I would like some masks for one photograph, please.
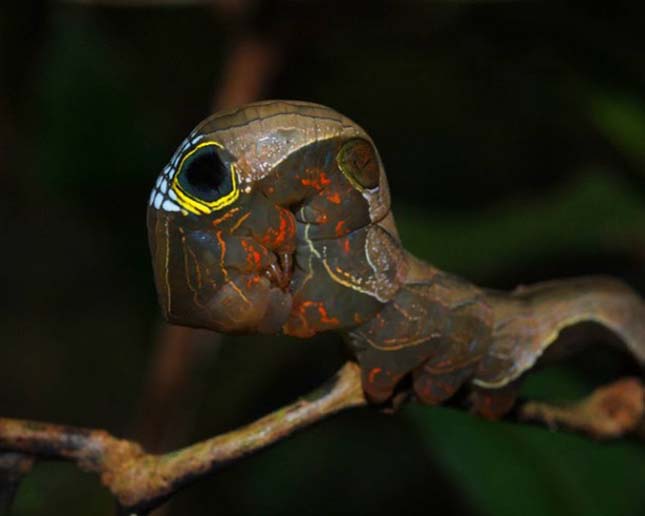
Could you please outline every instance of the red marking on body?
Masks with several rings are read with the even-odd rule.
[[[281,210],[281,220],[283,220],[285,224],[285,229],[283,238],[281,243],[288,243],[293,247],[293,241],[295,238],[296,227],[295,224],[295,219],[291,213],[286,210]],[[281,224],[282,227],[282,221]]]
[[[375,379],[378,374],[382,372],[382,368],[378,367],[375,367],[370,370],[368,374],[368,382],[370,383],[374,383]]]
[[[246,285],[249,289],[256,285],[260,282],[260,276],[256,274],[251,276],[247,279]]]
[[[335,232],[337,237],[339,237],[343,236],[346,232],[344,228],[345,222],[345,220],[341,220],[336,224],[335,228]]]
[[[483,408],[488,412],[492,412],[493,401],[491,397],[489,396],[482,396],[483,404]]]
[[[424,403],[433,405],[439,403],[443,398],[440,391],[444,390],[441,382],[430,378],[421,368],[421,373],[414,379],[414,390]]]
[[[350,253],[351,248],[350,247],[350,240],[349,238],[345,238],[343,244],[343,250],[346,255]]]
[[[266,232],[266,234],[261,237],[261,243],[266,247],[270,248],[274,248],[273,244],[276,239],[276,232],[273,228],[269,227]]]
[[[417,387],[416,392],[425,400],[431,398],[431,391],[429,386],[425,381],[421,387]]]
[[[261,243],[266,247],[273,250],[283,248],[288,252],[292,251],[293,242],[295,235],[295,223],[292,215],[286,210],[280,208],[276,208],[279,210],[279,225],[278,229],[271,227],[268,228],[265,235],[261,239]]]
[[[294,315],[300,323],[298,326],[295,321],[290,319],[283,327],[283,331],[287,334],[304,338],[315,336],[316,331],[309,327],[302,303],[293,306]]]
[[[313,188],[317,191],[322,191],[327,185],[331,184],[331,180],[327,176],[324,171],[316,169],[311,170],[312,173],[310,178],[302,178],[300,181],[303,186],[308,186]]]
[[[448,382],[443,381],[435,380],[435,386],[442,392],[444,396],[450,396],[454,390],[454,385]]]
[[[276,238],[274,243],[275,247],[280,247],[281,244],[286,240],[288,223],[287,218],[282,210],[280,212],[280,219],[278,231]]]
[[[247,254],[247,263],[252,267],[259,269],[261,264],[262,256],[252,244],[245,240],[242,240],[241,243],[243,248]]]

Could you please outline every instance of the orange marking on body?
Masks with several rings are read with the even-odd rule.
[[[320,174],[320,180],[322,185],[325,186],[329,185],[332,181],[327,176],[324,171],[321,171]]]
[[[226,244],[222,236],[222,231],[218,230],[216,233],[216,237],[220,246],[221,250],[220,259],[220,266],[224,275],[225,281],[228,281],[228,272],[224,266],[224,262],[226,251]]]
[[[241,208],[237,207],[232,209],[227,212],[222,216],[212,221],[211,224],[215,227],[226,220],[234,216],[236,212]]]
[[[341,198],[338,192],[334,192],[334,193],[327,195],[327,199],[332,203],[337,205],[341,203]]]
[[[370,383],[374,383],[375,378],[378,374],[382,372],[382,368],[378,367],[375,367],[370,370],[368,374],[368,382]]]
[[[324,304],[320,303],[318,307],[318,311],[321,317],[321,322],[328,324],[332,324],[336,325],[340,323],[339,322],[337,318],[333,317],[329,317],[329,316],[325,307]]]
[[[294,321],[290,319],[283,327],[283,330],[288,334],[301,337],[312,337],[316,332],[309,327],[305,312],[305,307],[303,302],[295,302],[292,308],[295,316],[300,323],[300,326],[296,325]]]
[[[231,233],[237,230],[246,219],[248,219],[251,214],[252,213],[248,212],[247,213],[240,217],[236,222],[230,229]]]
[[[320,319],[319,319],[321,323],[331,325],[337,326],[339,324],[339,320],[334,317],[330,317],[325,306],[323,302],[313,301],[304,301],[298,305],[297,309],[302,319],[306,321],[306,313],[307,309],[312,308],[318,311]]]
[[[350,239],[345,237],[343,245],[343,249],[345,254],[349,254],[351,249],[350,246]]]
[[[343,236],[346,232],[344,228],[345,222],[345,220],[341,220],[336,224],[335,228],[335,232],[337,237],[339,237]]]
[[[316,218],[316,223],[320,224],[324,224],[327,223],[328,218],[327,214],[321,213],[323,214],[319,214]]]

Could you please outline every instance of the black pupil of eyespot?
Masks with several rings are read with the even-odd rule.
[[[231,178],[228,168],[223,162],[216,149],[212,148],[201,149],[188,159],[182,168],[180,175],[178,179],[181,186],[188,194],[201,200],[209,202],[215,201],[227,194],[232,190]]]

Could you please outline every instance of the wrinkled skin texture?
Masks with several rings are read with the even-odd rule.
[[[363,387],[371,402],[389,402],[402,378],[410,376],[416,397],[427,404],[441,404],[465,384],[473,390],[471,399],[477,412],[491,419],[503,415],[513,405],[518,378],[530,368],[565,327],[584,321],[597,322],[616,332],[639,361],[645,358],[645,313],[640,298],[621,282],[607,278],[586,278],[524,287],[508,294],[483,290],[410,256],[401,245],[392,214],[387,180],[381,160],[371,138],[352,121],[330,109],[310,103],[273,101],[257,103],[211,116],[193,130],[164,169],[151,194],[148,215],[149,238],[157,289],[165,317],[171,322],[229,333],[280,333],[306,338],[323,331],[337,331],[345,336],[363,372]]]

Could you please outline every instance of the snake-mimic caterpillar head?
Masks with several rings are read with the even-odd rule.
[[[306,337],[320,331],[350,329],[370,319],[395,295],[404,278],[406,263],[391,214],[388,186],[381,160],[371,139],[358,125],[327,107],[302,102],[271,101],[252,104],[208,117],[189,134],[158,178],[149,200],[148,229],[157,289],[166,318],[171,322],[226,332],[277,332]]]

